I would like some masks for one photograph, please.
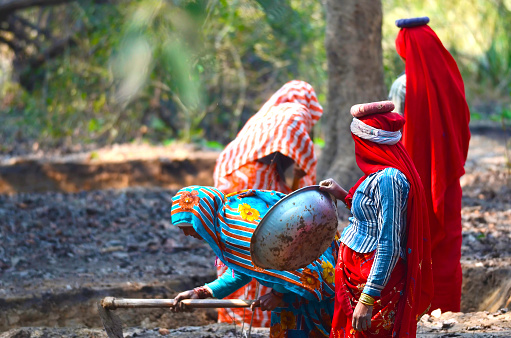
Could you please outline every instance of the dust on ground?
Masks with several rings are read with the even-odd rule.
[[[136,295],[140,297],[171,298],[179,291],[194,287],[214,278],[214,254],[204,243],[184,236],[170,222],[171,199],[175,191],[166,189],[131,188],[120,190],[108,190],[73,193],[26,193],[11,195],[0,195],[0,237],[2,241],[0,254],[0,330],[9,330],[0,337],[105,337],[96,314],[88,303],[80,308],[74,303],[116,292],[122,295]],[[471,313],[441,314],[438,318],[429,315],[421,320],[419,331],[423,337],[447,335],[451,337],[500,337],[511,336],[511,318],[506,309],[510,307],[511,253],[511,183],[505,155],[505,133],[483,132],[473,133],[465,175],[462,179],[463,197],[463,235],[462,262],[464,270],[463,310]],[[122,318],[126,325],[126,336],[141,337],[161,336],[162,332],[170,336],[211,337],[236,336],[240,331],[231,326],[214,324],[214,313],[206,311],[175,315],[165,310],[147,310],[123,310]],[[22,329],[23,325],[39,327]],[[476,311],[490,308],[489,312]]]

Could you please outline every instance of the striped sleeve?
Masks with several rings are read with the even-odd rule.
[[[403,217],[406,213],[406,201],[408,197],[409,184],[401,173],[395,169],[388,169],[383,171],[383,174],[379,177],[375,193],[376,206],[378,211],[378,224],[379,234],[374,262],[369,276],[363,292],[369,295],[378,297],[390,278],[391,273],[398,261],[400,256],[401,240],[401,234],[405,226],[405,217]]]

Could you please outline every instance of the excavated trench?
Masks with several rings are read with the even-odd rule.
[[[4,161],[0,167],[0,191],[10,194],[0,195],[0,239],[0,332],[5,331],[0,337],[105,337],[95,303],[104,296],[135,298],[173,298],[178,292],[200,285],[215,278],[214,255],[206,245],[192,238],[185,237],[170,224],[170,200],[178,187],[193,184],[211,185],[211,175],[217,153],[202,153],[174,158],[131,158],[125,155],[122,161],[77,160],[55,161],[39,160],[37,165],[21,159]],[[432,337],[455,328],[460,335],[481,333],[485,337],[511,337],[511,315],[503,309],[511,307],[511,193],[508,174],[503,163],[501,140],[475,135],[472,140],[466,175],[462,181],[464,191],[463,208],[463,233],[462,264],[464,274],[462,312],[489,311],[469,320],[461,315],[455,318],[431,318],[422,324],[422,337]],[[164,335],[186,337],[210,337],[235,336],[240,333],[234,327],[214,325],[215,311],[197,310],[192,313],[176,314],[166,310],[130,309],[117,311],[126,327],[127,336],[146,337]],[[451,325],[449,321],[468,321],[466,327]],[[255,330],[253,336],[266,335],[267,331]]]

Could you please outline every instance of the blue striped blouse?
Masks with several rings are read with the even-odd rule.
[[[378,297],[390,278],[390,274],[401,256],[405,260],[404,246],[406,245],[406,216],[408,196],[410,185],[404,174],[394,168],[386,168],[370,175],[362,182],[355,192],[352,203],[350,222],[349,226],[345,228],[341,236],[341,241],[355,252],[366,253],[376,250],[375,256],[372,268],[363,292],[369,295]]]

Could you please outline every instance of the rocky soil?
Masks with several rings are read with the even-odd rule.
[[[171,298],[178,292],[201,284],[214,278],[214,255],[206,245],[192,238],[185,237],[170,224],[170,204],[175,190],[155,188],[129,188],[120,190],[105,190],[71,193],[23,193],[0,196],[0,327],[1,337],[105,337],[94,303],[105,296],[144,298]],[[462,261],[464,272],[463,311],[471,313],[447,313],[424,317],[419,328],[420,337],[511,337],[511,314],[505,309],[511,306],[511,179],[505,156],[505,134],[485,131],[473,132],[466,174],[463,178],[463,236]],[[154,337],[165,335],[172,337],[233,337],[242,335],[239,327],[214,324],[214,311],[200,311],[177,315],[165,310],[145,310],[117,310],[125,326],[125,337]],[[253,330],[252,337],[267,336],[266,330]]]

